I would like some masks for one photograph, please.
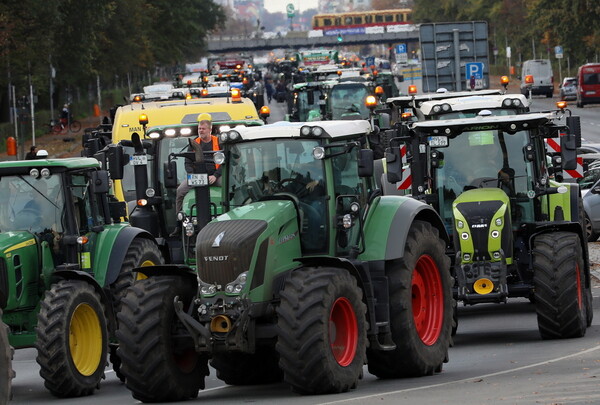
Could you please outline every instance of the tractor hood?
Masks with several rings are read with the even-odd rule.
[[[26,231],[12,231],[0,233],[0,255],[6,258],[8,258],[15,254],[20,254],[22,249],[27,247],[32,246],[37,244],[36,238],[30,232]]]
[[[227,213],[221,215],[204,227],[199,233],[196,242],[196,258],[199,277],[203,282],[225,287],[228,283],[232,283],[242,273],[254,268],[254,273],[264,271],[265,262],[271,250],[286,251],[286,257],[300,257],[300,245],[298,213],[293,202],[289,200],[270,200],[258,202],[235,208]],[[249,274],[247,278],[251,279],[254,274]],[[256,265],[257,261],[262,264]]]
[[[512,254],[512,232],[510,206],[509,198],[505,192],[497,188],[479,188],[463,192],[453,203],[454,231],[456,246],[460,246],[462,262],[483,261],[501,261],[505,256]]]

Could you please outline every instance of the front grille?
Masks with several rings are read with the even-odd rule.
[[[255,249],[258,237],[267,228],[267,222],[260,220],[230,220],[232,221],[212,222],[205,226],[199,233],[196,246],[196,255],[199,277],[204,282],[223,286],[235,280],[240,273],[249,270],[250,263]]]
[[[5,308],[7,304],[8,294],[8,274],[7,269],[6,262],[4,258],[0,258],[0,308]]]

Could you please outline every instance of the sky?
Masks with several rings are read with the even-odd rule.
[[[293,4],[296,10],[304,11],[311,8],[317,8],[318,0],[264,0],[265,9],[272,13],[279,12],[286,13],[286,4]]]

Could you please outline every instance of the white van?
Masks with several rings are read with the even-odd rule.
[[[529,94],[529,90],[525,84],[525,77],[528,75],[532,75],[534,81],[531,87],[531,95],[542,94],[549,98],[553,96],[554,89],[553,74],[551,63],[549,59],[536,59],[534,60],[527,60],[523,62],[520,87],[521,93],[527,96]]]

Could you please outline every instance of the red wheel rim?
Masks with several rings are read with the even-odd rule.
[[[431,256],[424,255],[419,258],[413,271],[412,282],[412,305],[414,322],[418,334],[423,343],[427,345],[433,345],[439,337],[442,329],[444,314],[444,293],[440,276],[436,263]]]
[[[358,327],[355,313],[350,302],[347,298],[341,297],[335,301],[331,310],[329,320],[329,329],[330,347],[335,359],[340,366],[347,366],[352,363],[355,356],[358,342]]]
[[[579,310],[582,310],[583,306],[583,291],[581,281],[580,269],[578,263],[576,266],[577,290],[577,295]]]

